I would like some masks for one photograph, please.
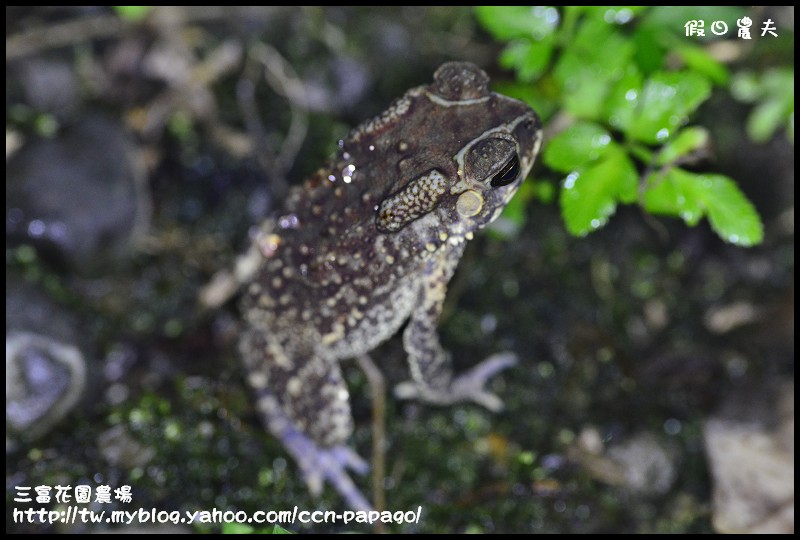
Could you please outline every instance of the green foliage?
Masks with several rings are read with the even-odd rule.
[[[262,529],[258,529],[246,524],[232,522],[234,523],[224,523],[222,526],[222,533],[225,534],[292,534],[292,533],[279,525],[276,524]]]
[[[751,203],[747,200],[731,179],[721,175],[703,175],[691,173],[678,168],[670,168],[661,173],[650,175],[647,179],[647,189],[644,194],[644,206],[647,211],[656,214],[678,215],[689,225],[696,225],[702,217],[707,216],[714,231],[724,239],[734,244],[749,246],[760,243],[763,238],[763,228],[758,215]]]
[[[222,523],[222,534],[250,534],[254,533],[255,529],[251,526],[246,524],[233,522],[231,523]]]
[[[605,225],[619,204],[638,204],[649,213],[680,217],[691,227],[706,216],[713,230],[725,241],[746,247],[762,242],[763,230],[758,214],[732,179],[716,174],[696,174],[679,168],[706,156],[711,145],[708,129],[689,125],[693,114],[711,95],[713,87],[731,84],[738,99],[757,104],[748,122],[748,132],[754,140],[766,140],[784,123],[793,137],[793,70],[771,70],[762,75],[737,75],[732,78],[727,67],[708,52],[707,43],[718,37],[708,31],[704,38],[686,38],[684,24],[691,19],[734,21],[746,13],[740,7],[621,7],[579,6],[563,7],[483,6],[475,9],[477,20],[498,40],[507,43],[499,59],[501,65],[516,72],[516,82],[497,89],[529,102],[546,120],[555,114],[566,127],[547,143],[542,160],[552,170],[563,174],[559,202],[568,231],[582,236]],[[519,226],[522,215],[514,211],[514,222]]]
[[[679,132],[673,139],[662,146],[660,151],[655,159],[655,163],[660,166],[675,163],[685,156],[689,156],[699,151],[708,145],[710,136],[707,130],[701,127],[689,127]]]
[[[580,235],[603,226],[616,209],[617,202],[632,202],[636,199],[637,175],[633,164],[620,145],[614,141],[608,131],[595,123],[578,121],[554,138],[544,155],[544,161],[551,169],[568,173],[563,185],[560,200],[563,217],[571,234]]]
[[[151,9],[151,6],[113,6],[114,9],[119,17],[131,21],[137,21],[142,19],[148,15]]]
[[[657,72],[647,79],[641,90],[633,90],[638,95],[633,98],[635,110],[629,129],[623,131],[631,139],[650,144],[666,142],[678,129],[688,121],[688,116],[703,102],[710,96],[710,84],[703,77],[692,72]],[[641,95],[641,104],[635,103]]]
[[[735,98],[741,101],[757,104],[747,121],[747,128],[749,136],[757,142],[763,142],[769,139],[782,126],[786,126],[787,137],[793,140],[794,86],[794,68],[785,69],[770,69],[761,74],[746,72],[740,73],[734,78],[731,90]]]

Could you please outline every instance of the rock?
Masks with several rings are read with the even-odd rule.
[[[634,435],[618,444],[611,446],[608,451],[609,458],[619,464],[622,469],[625,480],[625,485],[633,492],[648,495],[661,495],[667,493],[673,485],[677,475],[677,470],[676,466],[677,458],[675,449],[653,433],[641,432]]]
[[[71,118],[77,110],[79,102],[79,86],[74,72],[74,68],[68,61],[52,60],[46,60],[39,58],[33,58],[21,64],[20,80],[22,85],[26,101],[36,110],[53,114],[61,120]]]
[[[727,533],[792,533],[794,529],[794,394],[792,382],[772,383],[744,394],[738,392],[728,398],[719,412],[707,421],[704,427],[705,446],[710,464],[713,488],[713,525],[717,531]]]
[[[7,278],[6,314],[6,452],[15,450],[22,443],[32,441],[46,433],[71,411],[83,396],[86,386],[87,372],[86,357],[78,338],[77,322],[73,316],[56,304],[36,288],[13,278]]]
[[[663,495],[670,490],[677,476],[677,464],[680,458],[676,446],[670,443],[662,437],[650,432],[640,432],[621,438],[606,448],[599,432],[596,428],[589,426],[582,430],[574,445],[569,450],[570,458],[579,462],[592,477],[607,484],[622,487],[633,493],[648,496]]]
[[[26,145],[12,157],[7,166],[7,238],[19,243],[33,243],[42,254],[84,274],[98,273],[127,258],[133,244],[148,228],[150,216],[150,202],[145,185],[143,167],[135,157],[134,146],[120,124],[104,116],[91,114],[55,138],[36,140]]]

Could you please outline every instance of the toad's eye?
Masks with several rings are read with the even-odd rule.
[[[492,187],[501,187],[509,184],[515,180],[519,174],[520,170],[520,163],[518,158],[515,154],[492,179],[490,183]]]

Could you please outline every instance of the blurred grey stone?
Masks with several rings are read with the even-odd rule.
[[[120,123],[103,116],[91,114],[53,139],[41,139],[30,142],[12,157],[7,166],[7,237],[14,242],[34,244],[42,255],[67,264],[71,268],[85,274],[98,273],[127,258],[133,244],[147,229],[150,217],[150,202],[142,166],[135,156],[135,148]]]
[[[780,383],[773,383],[730,395],[721,408],[704,426],[705,445],[710,465],[713,489],[713,525],[718,532],[733,533],[790,533],[794,531],[794,393],[793,380]]]
[[[677,471],[677,450],[661,438],[649,432],[640,432],[607,449],[609,458],[620,465],[625,479],[625,485],[633,492],[649,495],[660,495],[668,492],[676,479]]]
[[[624,488],[633,493],[646,496],[655,496],[667,493],[673,485],[677,476],[677,467],[680,457],[677,447],[664,437],[648,432],[639,432],[623,438],[606,447],[598,430],[592,426],[586,426],[568,450],[568,456],[573,460],[579,462],[592,477],[602,482]]]
[[[52,301],[37,288],[12,277],[6,280],[7,289],[6,304],[6,452],[16,449],[22,443],[31,441],[45,434],[65,416],[79,402],[87,386],[87,371],[86,358],[79,339],[77,322],[72,315]]]
[[[65,61],[44,60],[40,58],[32,58],[24,63],[20,78],[27,103],[38,111],[50,113],[63,120],[72,116],[78,107],[79,99],[78,86],[73,67]]]
[[[6,336],[6,398],[7,450],[15,448],[13,440],[16,436],[30,441],[45,433],[70,411],[79,400],[85,387],[85,363],[82,352],[73,344],[57,341],[46,335],[23,332],[14,332]]]

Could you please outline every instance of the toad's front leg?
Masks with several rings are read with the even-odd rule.
[[[461,249],[453,252],[446,252],[440,257],[429,262],[426,268],[426,281],[419,290],[417,306],[412,313],[403,337],[404,348],[408,356],[412,380],[398,385],[395,390],[397,396],[404,399],[417,399],[437,404],[449,404],[461,401],[473,401],[493,411],[499,411],[503,406],[501,398],[483,388],[491,377],[516,363],[516,355],[507,352],[494,355],[459,376],[453,377],[450,354],[441,347],[437,331],[438,322],[441,315],[447,284],[461,255]]]

